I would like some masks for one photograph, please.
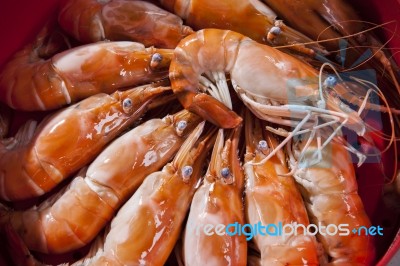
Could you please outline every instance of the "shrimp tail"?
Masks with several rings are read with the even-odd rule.
[[[212,97],[204,93],[196,94],[192,92],[182,92],[178,94],[178,98],[186,109],[195,113],[219,127],[226,128],[234,128],[242,123],[242,118],[219,101]]]

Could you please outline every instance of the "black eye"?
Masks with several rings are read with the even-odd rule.
[[[123,100],[122,104],[124,112],[129,112],[132,108],[132,104],[133,106],[132,100],[128,98],[127,98]]]
[[[231,177],[230,176],[230,172],[229,168],[225,168],[221,169],[221,176],[225,178]]]

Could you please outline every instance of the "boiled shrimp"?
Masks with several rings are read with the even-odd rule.
[[[204,0],[193,0],[189,1],[175,0],[159,0],[162,6],[184,19],[186,24],[197,30],[208,28],[215,28],[235,31],[247,36],[258,42],[273,45],[287,45],[294,49],[306,54],[312,55],[321,48],[317,45],[311,45],[310,49],[301,43],[312,43],[311,39],[287,26],[280,20],[276,20],[277,14],[271,9],[258,0],[238,0],[232,1],[224,0],[220,1]]]
[[[185,110],[161,119],[151,119],[126,133],[114,141],[90,164],[88,168],[75,178],[68,189],[55,198],[45,202],[39,207],[24,211],[8,211],[1,214],[3,223],[10,223],[29,249],[46,253],[61,253],[71,251],[87,244],[94,239],[107,222],[111,220],[116,211],[132,194],[140,185],[146,176],[158,170],[168,162],[181,146],[186,137],[200,121],[200,117]]]
[[[204,29],[183,39],[175,50],[170,69],[170,77],[172,89],[184,107],[198,114],[207,120],[223,128],[231,128],[240,124],[242,120],[232,109],[232,105],[225,73],[229,73],[232,85],[239,97],[250,110],[261,119],[281,125],[289,126],[294,128],[276,149],[267,156],[266,160],[285,145],[293,136],[314,127],[321,128],[335,125],[336,129],[323,145],[324,146],[336,135],[342,127],[346,127],[362,136],[366,130],[366,126],[359,114],[365,109],[371,109],[388,112],[390,116],[397,111],[381,106],[368,103],[368,96],[363,101],[358,97],[349,97],[344,99],[361,107],[357,112],[343,102],[343,98],[349,96],[346,92],[347,82],[342,81],[336,76],[323,74],[323,69],[332,65],[324,64],[319,72],[301,61],[276,49],[256,42],[238,33],[214,29]],[[378,88],[370,88],[367,94],[373,91],[385,100],[383,95]],[[336,90],[341,92],[340,97]],[[394,138],[392,134],[392,143]]]
[[[373,66],[375,69],[381,67],[381,72],[385,74],[388,72],[391,80],[400,94],[400,87],[398,83],[399,76],[395,74],[398,67],[383,50],[384,45],[372,34],[370,30],[365,30],[363,25],[367,24],[361,20],[357,12],[347,1],[339,0],[308,0],[304,1],[274,0],[263,0],[266,4],[272,8],[290,25],[294,28],[302,32],[313,40],[317,41],[329,50],[339,50],[339,40],[344,38],[354,47],[346,52],[346,57],[352,57],[353,50],[359,53],[355,53],[356,59],[361,56],[364,51],[359,47],[367,47],[372,50],[372,54],[374,61]],[[340,63],[345,64],[344,59],[338,55]],[[371,23],[367,23],[373,28],[378,27]],[[299,15],[300,10],[303,15]]]
[[[223,129],[219,130],[216,142],[213,151],[210,164],[201,186],[196,192],[192,201],[183,239],[183,254],[185,265],[246,265],[247,255],[247,244],[245,234],[238,233],[233,235],[227,234],[226,229],[229,224],[244,225],[243,201],[242,196],[244,184],[244,179],[238,156],[238,144],[240,135],[241,127],[238,127],[228,140],[224,141]],[[221,231],[221,226],[226,226],[224,230]],[[212,228],[210,231],[210,224]]]
[[[290,176],[281,176],[288,173],[285,156],[282,150],[269,160],[261,165],[252,165],[255,163],[262,161],[270,150],[277,146],[277,140],[273,138],[270,132],[262,132],[259,121],[251,122],[255,119],[248,114],[246,115],[246,150],[244,170],[247,179],[245,193],[245,211],[248,223],[253,225],[260,224],[265,226],[271,224],[278,226],[279,222],[284,225],[289,224],[295,225],[299,224],[305,227],[309,226],[309,221],[303,201],[292,177]],[[293,234],[288,236],[280,235],[269,235],[268,232],[276,233],[275,228],[266,232],[255,234],[254,241],[261,254],[261,265],[319,265],[318,245],[314,235],[305,235],[301,227]]]
[[[179,150],[172,162],[163,167],[161,171],[153,173],[146,177],[143,183],[131,198],[125,203],[111,222],[110,229],[105,238],[104,243],[93,257],[83,261],[87,265],[163,265],[172,251],[181,231],[182,225],[188,211],[191,199],[199,182],[209,143],[212,138],[212,131],[200,140],[199,138],[204,126],[204,121],[191,134]]]
[[[298,185],[303,196],[310,219],[313,224],[324,226],[328,230],[329,225],[344,226],[347,228],[347,232],[340,232],[332,233],[331,228],[329,233],[320,231],[317,235],[318,240],[321,242],[330,259],[330,265],[372,265],[374,258],[374,248],[373,237],[363,231],[353,232],[350,230],[358,230],[362,227],[368,228],[371,224],[369,219],[364,210],[363,204],[357,192],[357,182],[351,158],[348,152],[342,144],[335,141],[330,142],[326,148],[322,150],[319,147],[325,134],[320,134],[319,136],[311,138],[306,136],[287,146],[291,166],[294,171],[294,177]],[[315,156],[321,157],[316,161]]]
[[[0,151],[0,198],[8,201],[25,199],[42,195],[49,191],[66,178],[93,160],[108,143],[130,126],[147,110],[146,106],[161,93],[169,89],[169,87],[153,87],[148,85],[120,92],[118,91],[110,95],[106,94],[97,94],[60,111],[44,121],[36,129],[36,123],[30,122],[25,125],[13,139],[3,140]]]
[[[118,0],[107,1],[87,0],[68,0],[62,7],[59,16],[59,22],[62,28],[77,39],[85,43],[101,41],[105,39],[113,41],[134,41],[139,42],[146,46],[154,46],[160,48],[175,48],[178,42],[187,35],[193,32],[190,27],[184,26],[181,18],[158,7],[153,4],[144,1]]]
[[[76,47],[57,54],[46,60],[39,57],[37,50],[32,48],[37,44],[30,44],[16,54],[6,65],[0,75],[0,100],[15,109],[30,111],[55,109],[101,92],[108,93],[131,86],[135,86],[155,81],[167,77],[170,60],[172,56],[172,51],[167,49],[145,48],[141,43],[127,42],[101,42],[92,44]]]

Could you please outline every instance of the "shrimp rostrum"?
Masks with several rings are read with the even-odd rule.
[[[207,120],[223,128],[232,128],[240,124],[242,118],[232,111],[228,84],[225,74],[228,73],[233,87],[239,97],[250,110],[261,119],[281,125],[294,127],[287,137],[276,149],[282,148],[289,139],[305,130],[315,127],[319,128],[336,125],[337,130],[332,133],[332,138],[344,126],[361,135],[365,134],[366,126],[360,116],[361,111],[368,108],[380,111],[390,111],[390,109],[369,103],[367,97],[363,100],[345,93],[347,86],[346,82],[341,82],[337,76],[324,74],[322,70],[329,65],[325,65],[318,71],[301,61],[274,48],[256,42],[236,32],[214,29],[204,29],[183,39],[175,50],[170,69],[171,87],[184,107],[198,114]],[[360,106],[358,112],[352,109],[343,101],[347,101]],[[337,95],[348,96],[348,99],[343,99]],[[378,90],[371,87],[369,90]]]

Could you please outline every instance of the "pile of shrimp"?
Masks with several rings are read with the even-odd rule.
[[[361,20],[354,7],[341,0],[316,1],[236,0],[149,1],[127,0],[60,0],[57,21],[49,21],[35,39],[11,57],[0,69],[0,227],[6,259],[13,265],[368,265],[374,265],[382,255],[378,248],[383,228],[372,220],[358,191],[358,181],[363,178],[356,174],[372,158],[395,158],[393,165],[371,164],[382,176],[386,191],[391,191],[391,204],[400,198],[400,179],[397,168],[397,142],[399,138],[400,90],[398,69],[391,52],[375,33],[380,29],[398,37],[391,21],[380,25]],[[35,118],[22,122],[16,121],[23,116]],[[298,16],[300,9],[308,15]]]

